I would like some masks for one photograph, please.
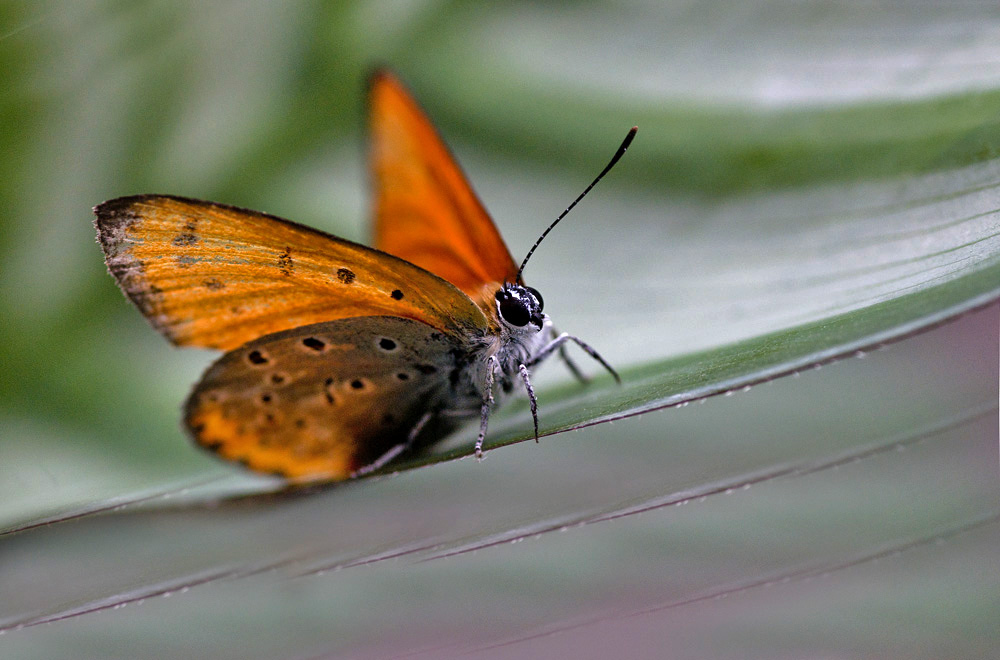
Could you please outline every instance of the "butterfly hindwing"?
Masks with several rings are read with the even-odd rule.
[[[215,203],[162,195],[143,195],[110,200],[95,208],[97,232],[111,274],[154,326],[176,344],[229,350],[267,334],[333,319],[373,315],[391,315],[418,320],[442,330],[483,328],[486,321],[479,307],[447,281],[396,257],[266,214]]]
[[[387,72],[378,72],[371,78],[370,91],[371,170],[375,196],[375,246],[424,268],[449,281],[479,303],[492,294],[499,284],[516,280],[517,267],[493,222],[432,124],[400,82]]]
[[[455,422],[436,414],[457,402],[453,373],[462,367],[463,348],[454,338],[423,323],[395,317],[361,317],[316,324],[267,336],[224,355],[207,371],[187,402],[185,421],[196,441],[227,459],[240,462],[257,471],[275,473],[296,481],[343,479],[407,439],[426,413],[433,417],[417,437],[421,444],[435,440]]]

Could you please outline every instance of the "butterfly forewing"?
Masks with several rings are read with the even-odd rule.
[[[208,202],[170,196],[146,195],[113,199],[96,207],[98,235],[110,272],[154,326],[175,343],[228,350],[267,334],[333,319],[373,315],[389,315],[419,320],[440,330],[476,332],[487,324],[480,308],[451,284],[417,266],[391,256],[267,214]]]
[[[513,282],[517,274],[517,267],[494,224],[449,151],[426,116],[399,81],[388,73],[378,72],[372,77],[370,93],[371,146],[370,163],[375,192],[375,246],[424,268],[449,281],[477,301],[494,292],[495,286],[484,295],[484,285]]]
[[[426,414],[432,423],[420,427],[418,445],[435,440],[450,428],[451,418],[437,415],[443,408],[456,405],[462,394],[455,391],[453,373],[462,366],[466,348],[448,335],[420,322],[392,317],[361,317],[316,324],[264,337],[224,355],[207,371],[187,402],[185,421],[197,442],[227,459],[241,462],[254,470],[277,474],[298,481],[343,479],[395,446],[404,443]]]

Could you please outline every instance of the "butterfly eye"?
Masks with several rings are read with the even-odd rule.
[[[528,324],[530,320],[530,313],[524,302],[514,297],[507,297],[499,301],[499,309],[501,317],[508,323],[517,327],[522,327]]]
[[[537,300],[539,312],[543,310],[544,304],[543,299],[540,293],[535,289],[531,287],[525,287],[528,292]]]

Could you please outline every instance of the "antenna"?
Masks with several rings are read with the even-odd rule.
[[[634,138],[638,129],[638,126],[633,126],[628,133],[611,160],[593,181],[542,233],[530,249],[520,265],[515,278],[515,282],[520,280],[523,269],[537,247],[547,235],[590,191],[610,170],[618,161],[622,157]]]

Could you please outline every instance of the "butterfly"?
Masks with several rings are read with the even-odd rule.
[[[342,480],[378,469],[403,452],[427,447],[472,417],[481,419],[474,452],[481,458],[489,414],[502,397],[522,385],[527,393],[538,440],[537,405],[529,370],[557,351],[575,375],[583,377],[566,353],[566,343],[576,343],[621,382],[613,368],[581,339],[554,331],[539,292],[523,283],[521,272],[539,242],[621,157],[636,132],[634,127],[604,171],[541,236],[518,267],[497,229],[429,119],[401,83],[389,71],[377,71],[370,80],[370,165],[374,184],[375,248],[370,248],[265,213],[172,195],[136,195],[109,200],[94,208],[97,234],[109,272],[154,328],[176,345],[220,349],[226,353],[208,368],[184,405],[184,425],[197,444],[252,470],[278,475],[294,483]]]

